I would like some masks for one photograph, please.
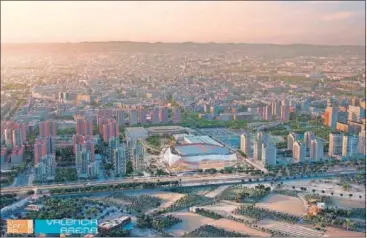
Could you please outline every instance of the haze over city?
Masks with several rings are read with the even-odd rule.
[[[100,2],[62,1],[58,2],[36,1],[12,2],[1,2],[1,42],[69,42],[92,41],[127,41],[150,42],[231,42],[258,43],[290,44],[357,45],[365,45],[365,1],[326,2],[318,1],[290,2],[251,2],[229,1],[217,2],[201,1],[189,2],[185,1],[169,2],[139,2],[135,1],[119,2]]]

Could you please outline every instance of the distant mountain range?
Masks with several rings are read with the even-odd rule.
[[[134,52],[171,51],[212,52],[225,53],[232,52],[241,53],[252,56],[275,57],[311,56],[319,57],[324,56],[349,55],[365,55],[365,46],[347,45],[336,46],[318,45],[296,44],[285,45],[269,44],[235,43],[214,43],[216,42],[204,43],[187,42],[181,43],[166,43],[158,42],[154,43],[142,42],[118,41],[110,41],[106,42],[91,42],[69,43],[9,43],[1,44],[2,51],[23,50],[31,49],[56,51],[63,50],[67,51],[70,50],[93,50]]]

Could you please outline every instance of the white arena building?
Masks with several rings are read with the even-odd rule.
[[[233,165],[237,160],[236,153],[232,153],[230,150],[208,136],[199,136],[187,135],[180,139],[181,143],[176,145],[174,148],[168,148],[164,153],[163,160],[174,170],[192,170],[200,168],[204,169],[211,168],[216,168],[218,169]]]

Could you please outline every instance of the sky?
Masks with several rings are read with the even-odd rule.
[[[267,2],[263,1],[201,1],[143,2],[125,1],[90,1],[26,1],[22,2],[14,1],[1,1],[1,42],[69,42],[92,41],[128,41],[151,42],[211,42],[293,44],[351,45],[365,45],[365,1],[354,2],[346,1],[340,2],[328,1],[297,1],[291,2],[271,1]]]

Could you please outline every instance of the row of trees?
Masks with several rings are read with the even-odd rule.
[[[75,157],[72,146],[68,148],[58,149],[56,151],[56,159],[55,157],[58,166],[63,167],[71,166],[75,166]]]
[[[115,229],[107,230],[99,229],[98,233],[98,237],[130,237],[130,230],[120,229]]]
[[[194,193],[203,192],[207,191],[208,192],[212,191],[219,187],[218,185],[209,185],[211,186],[199,187],[174,187],[169,189],[170,192],[180,193],[187,194]]]
[[[196,209],[196,213],[202,216],[208,217],[216,220],[219,219],[223,218],[223,216],[217,213],[206,209],[201,208],[197,208],[199,209]]]
[[[276,176],[287,176],[306,175],[310,175],[318,173],[323,173],[336,166],[355,166],[359,168],[358,166],[363,167],[365,162],[360,160],[350,161],[344,161],[328,160],[326,161],[318,161],[306,162],[302,162],[295,164],[291,164],[284,166],[285,165],[268,166],[269,175]]]
[[[154,214],[157,215],[163,214],[165,213],[172,212],[180,210],[194,206],[206,205],[214,203],[214,199],[199,195],[195,194],[188,194],[182,197],[170,206],[161,210],[155,212]]]
[[[262,185],[258,185],[253,188],[242,187],[241,185],[235,185],[228,188],[220,195],[220,199],[235,201],[239,203],[243,202],[244,200],[248,202],[256,202],[258,201],[270,193],[271,188],[269,187],[265,187],[265,186],[261,184]]]
[[[340,217],[353,218],[365,219],[366,217],[366,209],[362,208],[343,209],[339,208],[326,208],[322,211],[325,213],[330,214],[336,217]]]
[[[232,231],[228,231],[224,229],[209,225],[204,225],[200,227],[189,233],[187,233],[182,237],[248,237],[249,235]]]
[[[234,214],[243,215],[247,216],[260,220],[266,217],[271,219],[284,221],[287,222],[292,223],[296,223],[299,221],[300,217],[293,215],[285,213],[274,211],[267,209],[263,208],[259,208],[252,205],[248,206],[242,206],[238,208],[235,209]]]
[[[13,183],[16,176],[17,176],[18,172],[18,170],[17,169],[7,172],[1,172],[0,177],[0,187],[4,187],[9,185]]]
[[[148,144],[154,148],[160,148],[161,144],[161,137],[159,136],[151,136],[146,139],[146,140]]]
[[[103,211],[103,207],[96,202],[88,200],[80,199],[74,199],[68,198],[64,199],[60,198],[41,198],[45,200],[43,200],[43,207],[38,211],[32,211],[27,214],[27,218],[32,219],[63,219],[67,218],[74,219],[84,219],[94,217],[99,214]],[[88,205],[94,206],[95,210],[89,210],[88,215],[84,212],[88,210]]]
[[[185,127],[202,128],[208,128],[223,127],[235,129],[243,129],[247,128],[247,122],[243,120],[222,121],[216,120],[211,120],[211,121],[200,118],[198,113],[184,113],[183,116],[183,120],[180,124],[180,125]]]
[[[0,209],[2,209],[2,208],[12,204],[13,203],[17,201],[17,198],[16,194],[12,193],[13,194],[1,194],[0,199]]]
[[[213,168],[205,169],[206,170],[201,169],[197,169],[196,172],[200,173],[213,174],[219,173],[224,174],[229,174],[237,172],[242,173],[250,174],[253,175],[257,175],[264,174],[264,172],[260,170],[252,168],[238,166],[236,167],[226,167],[223,169],[218,170],[218,169]]]
[[[57,130],[59,131],[57,133],[59,137],[60,136],[72,135],[76,133],[76,129],[73,127],[74,128],[69,128]]]
[[[362,185],[366,186],[366,174],[356,174],[354,175],[341,175],[340,178],[343,183],[350,183],[355,184]]]
[[[145,188],[143,189],[159,187],[176,186],[179,184],[179,181],[160,181],[158,182],[142,182],[130,183],[126,183],[107,185],[87,186],[83,187],[69,188],[60,188],[50,189],[50,193],[53,194],[76,193],[81,192],[87,192],[108,191],[114,191],[124,189],[138,189]]]
[[[74,181],[78,180],[78,177],[76,168],[56,168],[55,179],[56,182],[61,182]]]
[[[145,212],[153,208],[159,207],[161,203],[162,200],[160,198],[146,195],[134,196],[127,196],[123,194],[119,193],[116,194],[111,197],[115,199],[130,203],[126,205],[128,212],[134,212],[138,213]]]
[[[137,215],[137,227],[142,228],[153,228],[159,231],[163,231],[165,229],[169,228],[174,225],[182,221],[183,220],[172,215],[162,216],[164,215],[158,216],[153,216],[142,213],[142,214]]]
[[[307,215],[303,218],[306,222],[310,222],[314,224],[319,227],[332,226],[344,229],[351,230],[360,231],[364,231],[365,229],[365,222],[358,222],[349,218],[339,218],[332,214],[324,213],[320,213],[315,216]]]

